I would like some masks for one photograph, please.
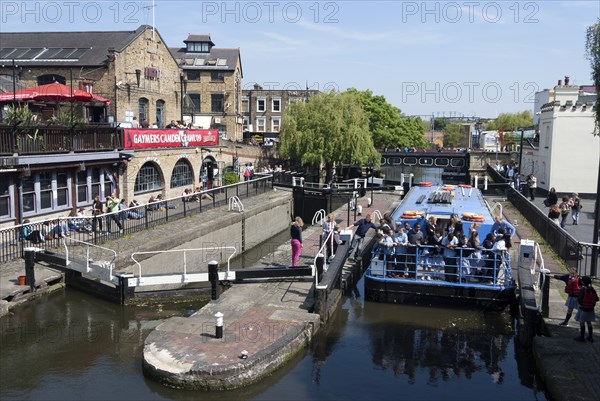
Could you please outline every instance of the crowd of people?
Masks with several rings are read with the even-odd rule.
[[[544,201],[544,206],[548,207],[548,218],[564,229],[567,223],[569,215],[571,215],[573,225],[579,225],[579,215],[582,208],[582,203],[578,193],[574,192],[569,196],[562,196],[560,204],[558,196],[554,187],[552,187],[548,193],[547,197]]]

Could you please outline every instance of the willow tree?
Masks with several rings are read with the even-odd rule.
[[[334,165],[341,163],[364,165],[372,162],[377,166],[379,162],[379,155],[374,146],[369,130],[368,118],[358,102],[354,94],[330,92],[311,97],[307,102],[298,102],[290,105],[283,118],[279,151],[281,157],[285,157],[302,165],[323,168],[326,173],[326,182],[332,178]]]
[[[590,61],[592,72],[592,77],[596,90],[597,96],[600,95],[600,17],[596,24],[588,27],[586,31],[586,58]],[[594,135],[600,135],[600,109],[598,99],[596,99],[595,116]]]

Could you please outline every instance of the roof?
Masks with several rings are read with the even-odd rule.
[[[193,52],[187,52],[187,48],[169,48],[172,55],[178,63],[182,69],[211,70],[234,71],[237,65],[238,59],[240,59],[240,69],[241,67],[241,63],[240,48],[220,48],[212,47],[209,53]]]
[[[6,60],[10,61],[14,58],[19,65],[26,66],[46,65],[59,66],[102,66],[108,63],[109,48],[121,53],[138,36],[151,27],[147,25],[142,25],[135,30],[131,31],[90,31],[68,32],[0,32],[0,60]]]

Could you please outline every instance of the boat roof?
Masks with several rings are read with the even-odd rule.
[[[471,223],[478,222],[484,229],[494,224],[494,218],[480,190],[466,185],[459,186],[453,185],[426,185],[413,186],[408,192],[399,206],[392,214],[394,221],[402,223],[408,221],[412,224],[426,221],[431,215],[443,220],[450,219],[451,215],[455,214],[462,219],[465,229]]]

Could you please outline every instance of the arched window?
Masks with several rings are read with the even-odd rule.
[[[192,174],[191,167],[188,161],[184,159],[180,159],[176,164],[173,169],[171,177],[171,188],[175,188],[194,184]]]
[[[138,121],[141,123],[142,121],[147,120],[148,120],[148,106],[149,102],[148,99],[144,98],[140,98],[138,103],[139,103]]]
[[[164,126],[164,112],[165,102],[162,100],[157,100],[156,103],[156,123],[159,128],[163,128]]]
[[[57,82],[61,84],[66,85],[66,80],[64,76],[53,74],[46,74],[38,77],[37,80],[38,85],[42,85],[51,84],[55,82]]]
[[[163,188],[163,183],[160,172],[156,165],[154,163],[148,162],[143,165],[137,175],[134,188],[134,193],[141,193],[151,191],[159,190]]]

